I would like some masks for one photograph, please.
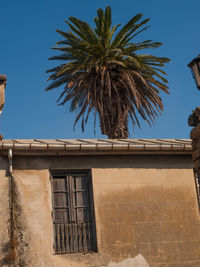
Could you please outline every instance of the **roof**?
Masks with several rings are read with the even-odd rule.
[[[11,148],[14,154],[32,155],[36,154],[53,155],[61,154],[62,155],[81,154],[137,154],[175,154],[192,154],[191,140],[187,139],[118,139],[120,140],[114,139],[8,139],[6,140],[0,141],[0,154],[5,154]]]

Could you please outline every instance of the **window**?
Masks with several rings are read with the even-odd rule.
[[[93,206],[93,199],[91,177],[90,171],[84,171],[52,171],[51,174],[52,187],[53,209],[54,242],[54,249],[56,254],[65,253],[81,252],[85,252],[96,251],[96,238],[94,217]]]

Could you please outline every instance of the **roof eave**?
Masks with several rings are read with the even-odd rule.
[[[143,140],[141,139],[128,139],[124,141],[126,142],[111,140],[101,140],[101,143],[97,140],[92,140],[88,141],[84,140],[79,140],[75,141],[71,140],[58,141],[50,140],[37,140],[7,140],[0,142],[0,154],[4,154],[10,149],[12,149],[14,155],[92,155],[96,154],[101,155],[110,154],[114,155],[121,154],[183,154],[192,154],[192,148],[190,140],[182,140],[178,139],[176,140],[156,139],[158,140],[148,139]]]

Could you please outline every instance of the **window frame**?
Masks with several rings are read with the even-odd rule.
[[[50,175],[51,187],[51,194],[52,212],[53,238],[53,246],[54,254],[60,254],[83,253],[92,253],[97,252],[97,245],[96,228],[95,217],[94,202],[93,193],[92,174],[91,169],[64,169],[60,170],[54,169],[49,170]],[[78,242],[78,241],[69,237],[69,239],[66,238],[66,242],[72,242],[74,248],[73,250],[71,246],[68,251],[63,249],[58,250],[57,244],[58,240],[56,240],[56,228],[59,223],[55,218],[55,204],[54,195],[55,193],[53,184],[55,177],[64,176],[68,185],[68,176],[74,176],[81,174],[86,175],[87,183],[87,188],[86,188],[88,199],[88,210],[90,218],[89,220],[82,220],[83,225],[87,223],[89,224],[85,226],[85,237],[82,231],[82,239],[87,240],[81,242],[88,242],[89,237],[91,243],[89,249],[85,247],[85,243],[82,243],[82,249],[76,248],[75,250],[74,244]],[[67,196],[69,203],[68,201],[69,217],[73,220],[71,221],[69,220],[61,223],[61,224],[70,226],[71,224],[72,229],[73,223],[78,225],[80,223],[77,219],[73,213],[74,211],[70,214],[70,206],[72,205],[73,199],[72,194],[77,192],[72,190],[67,184],[68,187],[66,191],[70,195]],[[74,229],[71,233],[74,237]],[[71,211],[74,210],[75,206],[71,209]],[[77,229],[79,229],[78,227],[77,225]],[[87,237],[88,239],[84,239]],[[72,178],[75,179],[77,178]],[[77,202],[77,198],[76,199]]]

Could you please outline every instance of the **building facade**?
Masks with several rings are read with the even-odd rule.
[[[187,266],[200,266],[200,228],[199,205],[193,171],[192,152],[190,140],[150,140],[129,139],[125,140],[3,140],[0,145],[0,266],[52,266],[67,267],[128,266],[178,267]]]

